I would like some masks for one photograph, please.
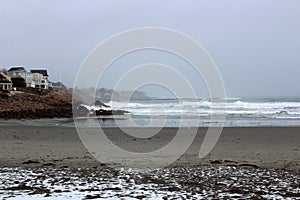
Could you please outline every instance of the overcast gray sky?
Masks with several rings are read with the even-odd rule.
[[[203,45],[218,66],[224,81],[228,96],[300,96],[300,1],[284,0],[279,1],[275,0],[215,1],[180,1],[176,0],[168,1],[149,1],[83,0],[25,0],[0,0],[0,68],[21,65],[31,68],[48,68],[52,81],[58,80],[61,72],[63,81],[72,88],[76,73],[84,59],[96,45],[112,35],[129,29],[152,26],[170,28],[181,32],[193,38],[198,42]],[[106,81],[102,86],[111,87],[110,82]],[[187,78],[194,79],[192,74],[187,74]]]

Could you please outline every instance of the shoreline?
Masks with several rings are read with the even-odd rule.
[[[137,128],[133,126],[128,126],[128,122],[117,124],[115,122],[116,120],[121,121],[126,121],[127,119],[122,114],[119,118],[118,114],[117,116],[88,117],[70,118],[52,118],[30,119],[0,119],[0,126],[32,126],[32,127],[36,126],[41,127],[41,126],[50,127],[54,127],[58,126],[63,127],[75,127],[74,119],[78,121],[76,122],[82,121],[82,127],[90,126],[88,128],[97,128],[99,125],[95,126],[96,122],[100,123],[101,128],[116,128],[120,127],[131,128]],[[287,123],[283,124],[277,123],[270,121],[270,124],[258,123],[248,123],[246,122],[241,124],[237,123],[235,124],[231,122],[224,123],[223,128],[270,128],[274,127],[281,128],[300,128],[300,121],[295,120],[296,123]],[[203,128],[214,127],[212,122],[212,126],[210,122],[199,125],[188,125],[190,126],[185,125],[180,127],[181,128]],[[161,127],[162,126],[144,127],[138,127],[141,128],[180,128],[178,125],[173,124],[173,125]],[[88,124],[84,122],[89,120],[94,120],[92,123]]]
[[[225,127],[215,147],[207,156],[202,159],[198,158],[199,149],[207,129],[208,128],[200,127],[192,144],[189,148],[171,167],[190,166],[199,166],[203,165],[207,166],[243,166],[273,169],[282,169],[296,172],[300,172],[300,127]],[[104,165],[97,161],[84,147],[76,131],[75,127],[53,126],[34,126],[30,125],[24,126],[1,125],[0,134],[0,143],[1,147],[0,156],[0,167],[43,167],[47,166],[60,167],[69,167],[73,168],[80,167],[97,167]],[[123,148],[130,151],[138,151],[141,149],[149,151],[163,147],[176,133],[177,128],[163,128],[159,134],[152,137],[150,141],[140,139],[135,140],[123,134],[119,128],[103,128],[107,136]],[[125,128],[129,131],[142,131],[142,128]],[[144,161],[150,166],[152,161]],[[193,128],[189,129],[185,128],[186,133]],[[95,128],[88,128],[92,130]]]

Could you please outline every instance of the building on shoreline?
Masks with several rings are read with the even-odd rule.
[[[15,67],[11,67],[7,72],[8,76],[10,76],[12,80],[13,83],[15,78],[15,80],[19,81],[17,82],[21,82],[21,79],[19,78],[23,78],[25,82],[25,87],[30,87],[31,85],[32,76],[31,74],[27,72],[25,68],[21,66],[13,66]]]
[[[32,87],[38,88],[49,89],[47,88],[52,87],[52,85],[48,78],[50,78],[49,77],[48,73],[46,69],[31,69],[30,72],[32,75]]]
[[[7,75],[2,72],[0,72],[0,92],[10,92],[12,89],[12,82],[9,76]]]
[[[13,84],[15,80],[19,82],[20,82],[20,79],[24,79],[25,84],[25,87],[40,88],[45,89],[49,89],[51,86],[52,88],[51,83],[48,78],[50,78],[46,69],[31,69],[30,72],[27,72],[24,66],[13,66],[7,71],[8,77],[9,75],[12,79]]]

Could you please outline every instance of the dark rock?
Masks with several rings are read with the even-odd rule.
[[[43,166],[55,166],[55,164],[53,163],[47,163],[43,164]]]
[[[224,163],[238,163],[236,161],[228,160],[224,160]]]
[[[111,107],[103,103],[99,100],[96,100],[95,102],[95,106],[106,107],[106,108]]]
[[[6,190],[10,190],[14,191],[21,190],[30,190],[33,188],[29,186],[28,186],[23,182],[24,183],[20,183],[18,186],[6,188]]]
[[[33,160],[29,160],[22,163],[25,164],[37,164],[41,162]]]
[[[77,109],[74,114],[76,117],[85,117],[89,114],[89,110],[85,107],[81,105],[79,105],[78,104]]]
[[[102,116],[109,115],[123,115],[130,112],[123,110],[107,110],[99,109],[101,110],[97,110],[96,113],[97,116],[104,115]]]
[[[114,188],[111,187],[102,189],[104,191],[110,190],[111,191],[121,191],[122,189],[118,187],[112,187]]]
[[[86,195],[85,199],[97,199],[101,198],[101,195],[97,194],[93,195]]]
[[[210,163],[213,164],[222,164],[222,160],[210,160]]]
[[[259,168],[257,165],[253,164],[243,163],[245,164],[240,164],[239,167],[246,167],[255,168],[255,169]]]

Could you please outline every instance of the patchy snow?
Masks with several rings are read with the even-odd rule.
[[[123,169],[117,171],[107,168],[99,168],[85,169],[79,168],[75,169],[65,168],[4,168],[0,169],[0,194],[3,199],[46,199],[83,199],[129,199],[168,199],[172,198],[179,199],[205,199],[209,198],[220,199],[251,199],[255,198],[274,199],[300,199],[300,176],[283,170],[272,170],[248,168],[224,166],[216,167],[179,167],[149,170]]]

